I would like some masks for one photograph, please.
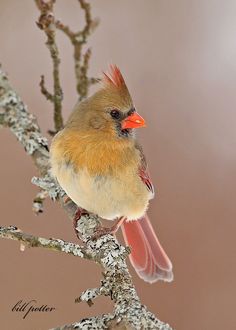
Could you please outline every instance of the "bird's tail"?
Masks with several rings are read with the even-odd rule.
[[[147,215],[136,221],[125,221],[122,225],[122,230],[125,241],[131,248],[130,261],[139,276],[144,280],[150,283],[152,283],[158,280],[163,280],[169,282],[173,280],[172,263],[163,249],[155,233]]]

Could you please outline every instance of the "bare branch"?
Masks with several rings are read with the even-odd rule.
[[[79,100],[82,100],[87,97],[89,88],[90,86],[98,81],[98,79],[92,78],[88,78],[88,70],[89,60],[91,56],[91,49],[87,49],[83,55],[83,46],[86,44],[88,36],[94,31],[98,24],[98,19],[92,19],[91,13],[91,9],[90,4],[83,0],[79,0],[80,5],[85,15],[85,25],[82,31],[77,32],[73,32],[68,26],[63,24],[61,21],[57,20],[55,22],[55,26],[65,34],[69,38],[71,42],[74,47],[74,60],[75,66],[76,86],[77,92],[79,96]]]
[[[41,75],[40,85],[41,93],[45,96],[47,100],[51,101],[53,104],[54,100],[54,97],[47,89],[45,85],[45,79],[44,75]]]
[[[92,20],[91,13],[91,7],[89,3],[88,3],[84,0],[78,0],[82,9],[84,10],[85,15],[85,19],[86,23],[84,29],[76,35],[82,35],[84,44],[86,41],[87,36],[90,34],[91,28],[95,27],[94,26],[94,21]]]
[[[60,65],[59,50],[56,41],[56,35],[55,20],[53,10],[53,6],[56,0],[51,0],[46,2],[45,0],[35,0],[37,6],[40,11],[40,15],[39,19],[37,23],[38,27],[46,33],[47,39],[46,44],[50,52],[53,64],[53,71],[54,91],[53,95],[46,90],[44,83],[44,78],[42,75],[40,84],[41,90],[44,96],[54,104],[54,121],[55,131],[57,132],[63,128],[62,107],[63,94],[61,86],[60,77],[60,73],[59,69]]]

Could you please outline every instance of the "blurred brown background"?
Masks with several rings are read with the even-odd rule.
[[[119,0],[91,1],[94,16],[100,17],[101,24],[88,42],[94,51],[89,72],[97,77],[111,62],[119,65],[125,76],[138,110],[147,120],[148,128],[139,132],[148,160],[154,184],[158,192],[149,212],[156,230],[174,265],[175,281],[170,284],[160,282],[150,285],[143,282],[131,271],[139,294],[143,302],[163,320],[180,330],[236,329],[235,310],[235,277],[236,269],[235,256],[236,130],[236,0],[180,0],[176,1],[156,0]],[[17,242],[0,240],[1,261],[0,278],[0,329],[42,330],[76,321],[86,316],[111,311],[109,299],[99,299],[91,309],[84,304],[75,305],[74,300],[85,288],[97,286],[101,276],[99,267],[92,263],[61,254],[40,249],[29,249],[22,253]],[[45,36],[35,25],[38,15],[33,1],[0,0],[0,61],[8,72],[12,83],[28,105],[31,112],[35,113],[44,133],[52,126],[52,108],[40,93],[38,86],[40,74],[45,73],[47,82],[51,84],[51,63],[47,49],[44,45]],[[3,128],[0,132],[1,154],[1,166],[0,177],[1,225],[14,224],[26,232],[47,237],[57,237],[76,242],[71,224],[59,206],[50,201],[46,201],[45,214],[35,218],[31,210],[32,201],[38,189],[30,184],[31,176],[38,175],[31,161],[9,130]],[[74,75],[72,61],[72,50],[68,41],[59,33],[62,64],[61,68],[64,93],[64,117],[68,116],[76,100]],[[83,20],[76,0],[57,0],[57,15],[72,27],[82,26]],[[11,308],[20,299],[36,299],[38,303],[56,307],[56,312],[31,314],[23,321],[21,313],[11,312]]]

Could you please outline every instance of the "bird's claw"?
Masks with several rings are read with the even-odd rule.
[[[63,201],[65,205],[66,204],[72,201],[71,198],[66,195],[67,196],[63,197]]]
[[[111,235],[115,235],[118,230],[122,224],[126,219],[125,217],[120,217],[117,222],[111,227],[107,228],[108,227],[102,227],[102,226],[97,229],[95,233],[92,237],[92,240],[95,240],[101,237],[102,236],[109,234]]]
[[[81,208],[78,208],[74,216],[73,221],[73,227],[78,238],[80,238],[79,235],[79,231],[78,233],[77,226],[78,222],[83,215],[88,215],[88,212],[85,210]]]
[[[117,232],[116,231],[113,227],[109,228],[104,227],[100,227],[100,228],[96,230],[96,232],[92,235],[91,239],[94,240],[96,240],[105,235],[111,234],[112,235],[113,235]]]
[[[76,221],[80,220],[81,216],[90,214],[85,210],[81,208],[78,208],[74,216],[74,221]]]

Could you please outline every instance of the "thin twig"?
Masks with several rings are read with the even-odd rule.
[[[41,93],[45,96],[47,100],[50,100],[53,104],[54,100],[54,97],[47,89],[45,85],[45,79],[44,75],[41,75],[40,86]]]
[[[91,55],[91,49],[87,49],[83,54],[83,47],[86,43],[88,37],[94,30],[98,24],[98,19],[92,19],[91,13],[91,9],[90,4],[83,0],[79,0],[81,8],[84,12],[85,18],[85,26],[81,31],[77,32],[73,32],[68,26],[64,24],[59,20],[55,20],[55,26],[65,34],[70,40],[74,48],[74,56],[76,84],[76,89],[79,96],[80,101],[87,97],[89,88],[91,85],[97,83],[98,79],[92,78],[88,78],[88,70],[89,62]]]
[[[90,34],[91,28],[94,28],[94,23],[95,23],[92,18],[91,13],[91,7],[89,3],[88,3],[84,0],[78,0],[82,9],[84,10],[85,16],[85,21],[86,23],[84,29],[80,32],[77,33],[77,36],[82,35],[83,39],[83,42],[86,43],[86,39],[89,34]]]
[[[60,77],[60,63],[59,52],[58,47],[56,41],[56,33],[55,20],[53,11],[53,7],[55,3],[55,0],[51,0],[46,2],[45,0],[35,0],[37,6],[40,11],[40,16],[37,23],[38,27],[46,33],[47,39],[46,44],[50,52],[53,64],[53,71],[54,93],[52,94],[46,89],[45,84],[44,78],[42,75],[40,84],[41,90],[43,94],[49,101],[53,102],[54,106],[54,121],[55,131],[57,132],[63,128],[62,106],[63,94],[61,86]]]

